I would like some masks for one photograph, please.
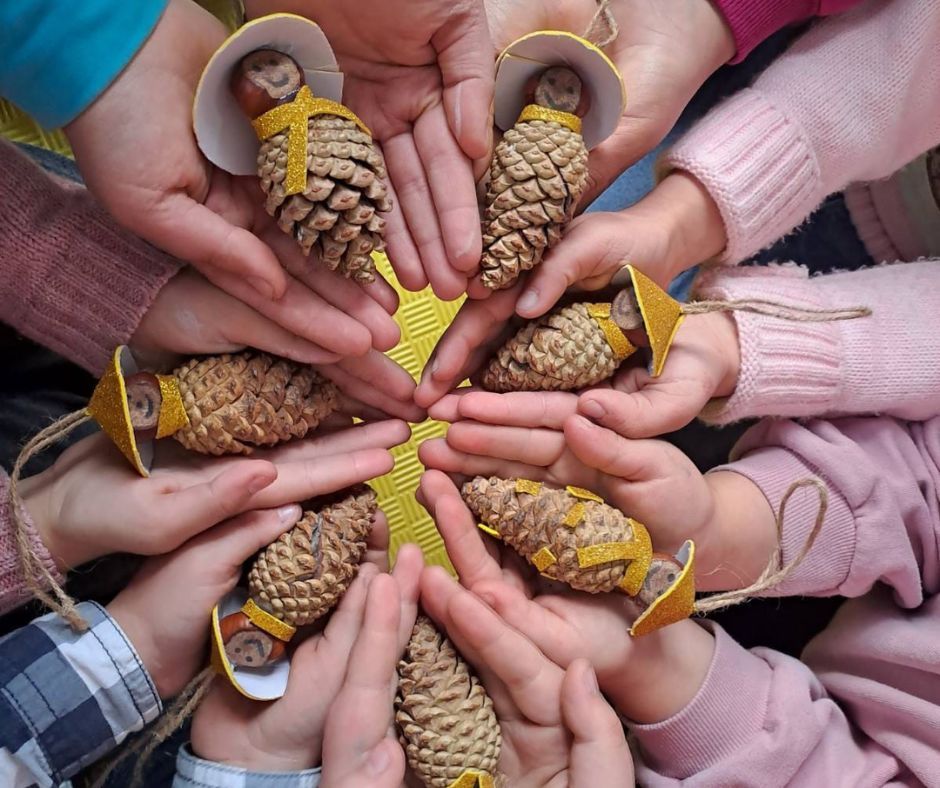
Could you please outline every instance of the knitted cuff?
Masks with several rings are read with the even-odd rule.
[[[826,516],[812,547],[803,560],[781,584],[765,592],[760,596],[776,597],[802,595],[827,596],[838,594],[841,584],[847,579],[855,552],[856,538],[856,522],[848,503],[840,492],[832,487],[818,469],[810,466],[789,450],[776,446],[751,446],[754,440],[766,440],[766,432],[759,427],[752,431],[760,435],[746,434],[735,448],[732,463],[716,468],[711,472],[732,471],[748,478],[762,491],[776,518],[781,501],[794,482],[816,477],[828,487]],[[789,563],[802,551],[815,524],[820,509],[820,494],[815,487],[808,486],[794,491],[786,503],[782,531],[782,565]]]
[[[824,197],[819,165],[807,136],[761,93],[753,89],[745,89],[719,105],[701,120],[668,151],[657,165],[657,176],[662,177],[674,170],[684,170],[695,176],[706,188],[718,207],[726,227],[727,247],[716,262],[735,265],[779,238],[803,221]]]
[[[730,397],[709,402],[699,416],[705,423],[726,424],[746,418],[768,415],[787,417],[800,417],[827,413],[835,407],[843,387],[843,351],[839,326],[834,322],[798,322],[733,310],[732,316],[737,325],[740,353],[740,367],[736,389]],[[789,265],[710,270],[700,277],[695,288],[696,298],[723,300],[752,299],[768,300],[801,307],[832,308],[825,291],[811,285],[804,269]]]
[[[689,704],[671,718],[655,724],[630,725],[630,729],[640,746],[642,761],[649,768],[666,777],[682,780],[704,771],[746,746],[761,732],[768,705],[768,695],[772,671],[764,661],[746,651],[714,623],[704,623],[715,635],[716,643],[712,663],[703,685]]]
[[[736,46],[736,54],[730,63],[734,64],[742,61],[762,42],[787,25],[813,16],[819,0],[747,0],[713,0],[714,4],[723,15],[732,32]]]
[[[0,471],[0,616],[28,601],[31,595],[26,584],[19,558],[19,551],[16,540],[16,533],[8,498],[9,478],[4,472]],[[57,567],[54,560],[39,535],[26,508],[21,508],[20,513],[27,527],[26,533],[31,551],[61,585],[66,580]]]

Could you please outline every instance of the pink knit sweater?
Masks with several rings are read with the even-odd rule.
[[[940,784],[940,417],[920,424],[875,417],[821,422],[765,421],[747,433],[735,451],[742,458],[725,467],[749,477],[763,490],[774,510],[791,482],[807,477],[821,478],[829,490],[829,507],[823,528],[807,559],[779,591],[788,594],[850,596],[828,627],[805,649],[802,662],[767,649],[745,650],[715,626],[717,646],[705,683],[686,709],[658,724],[633,726],[642,752],[636,775],[642,785],[739,786],[818,786],[827,788]],[[791,498],[784,526],[784,561],[803,545],[816,516],[818,501],[814,490]]]
[[[178,271],[180,264],[118,226],[83,188],[65,184],[48,176],[10,144],[0,142],[0,319],[21,333],[95,373],[102,371],[115,347],[128,341],[162,286]],[[16,556],[7,501],[8,477],[0,470],[0,614],[25,601],[26,593]],[[40,559],[55,573],[54,562],[33,530],[28,534]]]
[[[707,422],[723,424],[750,417],[771,416],[795,417],[879,413],[920,421],[940,413],[940,259],[910,263],[903,263],[809,278],[805,269],[792,265],[712,269],[702,274],[696,282],[695,297],[723,299],[765,299],[796,306],[827,309],[867,306],[873,311],[870,317],[834,322],[802,323],[740,312],[732,313],[738,327],[741,361],[737,386],[731,398],[711,401],[700,416]]]
[[[714,0],[714,5],[720,10],[732,32],[736,46],[736,53],[732,63],[739,63],[759,44],[771,35],[788,25],[816,16],[825,16],[839,13],[858,4],[860,0]]]
[[[699,121],[660,162],[661,173],[678,168],[695,174],[716,201],[725,223],[729,243],[718,261],[736,264],[798,226],[827,196],[855,182],[872,181],[888,176],[940,141],[940,30],[940,3],[921,0],[869,0],[863,6],[817,23],[757,79],[753,86],[734,95]]]

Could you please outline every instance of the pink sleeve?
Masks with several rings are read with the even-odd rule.
[[[10,510],[8,493],[9,485],[9,476],[0,468],[0,616],[31,599],[24,580],[17,549],[15,532]],[[29,516],[24,509],[23,514],[28,527],[27,538],[31,547],[43,565],[47,567],[59,583],[64,583],[64,579],[35,529]]]
[[[921,423],[908,423],[885,417],[800,422],[766,419],[747,432],[732,451],[732,463],[714,470],[735,472],[748,478],[763,492],[774,513],[792,483],[810,477],[822,481],[828,493],[828,507],[823,525],[807,556],[785,581],[766,595],[778,596],[807,595],[860,597],[879,583],[892,590],[896,604],[910,610],[922,604],[925,595],[940,592],[940,511],[940,417]],[[795,492],[788,502],[783,523],[783,562],[791,561],[804,546],[817,517],[820,497],[816,489],[809,487]]]
[[[629,726],[640,748],[636,773],[638,783],[645,786],[688,786],[777,785],[823,786],[898,785],[892,780],[901,770],[895,757],[854,727],[837,703],[831,699],[815,675],[800,661],[767,649],[745,650],[715,625],[716,647],[707,678],[692,702],[673,717],[657,724]]]
[[[865,306],[873,311],[869,317],[829,322],[796,322],[738,311],[732,313],[738,329],[741,362],[737,385],[732,397],[708,403],[700,417],[708,423],[725,424],[745,418],[764,416],[806,417],[869,413],[881,413],[918,421],[940,412],[940,292],[940,259],[884,266],[809,278],[805,270],[794,265],[710,269],[696,281],[696,298],[728,300],[761,299],[789,305],[829,310]]]
[[[103,370],[115,346],[127,342],[162,286],[178,271],[180,263],[119,227],[83,188],[64,186],[51,178],[8,143],[0,142],[0,295],[0,318],[19,332],[96,374]]]
[[[752,88],[745,89],[708,113],[660,161],[660,173],[679,168],[692,173],[703,183],[720,208],[729,241],[718,262],[738,263],[796,227],[828,196],[854,182],[875,180],[889,175],[940,141],[940,52],[940,3],[917,0],[871,0],[853,11],[818,22],[759,77]]]
[[[860,0],[714,0],[714,4],[722,14],[731,30],[736,44],[736,54],[730,63],[739,63],[755,48],[766,39],[788,25],[817,16],[837,14],[859,4]]]

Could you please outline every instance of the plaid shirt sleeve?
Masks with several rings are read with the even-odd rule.
[[[243,769],[201,759],[194,755],[187,746],[182,746],[177,759],[177,771],[172,788],[318,788],[320,781],[320,768],[315,768],[297,772],[254,772]]]
[[[128,734],[141,729],[161,712],[161,702],[153,684],[131,643],[105,609],[87,601],[78,607],[90,626],[86,632],[76,633],[55,614],[46,615],[0,639],[0,784],[14,788],[37,785],[43,788],[60,784],[123,742]]]

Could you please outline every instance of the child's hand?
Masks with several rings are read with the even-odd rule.
[[[366,719],[381,718],[383,736],[390,724],[396,661],[403,649],[402,632],[410,630],[415,618],[422,562],[420,552],[415,548],[402,549],[392,576],[379,574],[377,567],[365,564],[321,633],[304,640],[291,656],[291,666],[286,695],[272,703],[259,703],[245,698],[223,681],[216,681],[194,717],[192,731],[192,749],[198,757],[254,771],[300,771],[320,764],[327,713],[341,715],[333,724],[346,733],[343,717],[365,715]],[[357,674],[377,681],[376,670],[384,671],[384,692],[358,693]],[[355,748],[368,736],[365,752],[373,747],[372,732],[359,729],[344,746]],[[350,761],[333,764],[332,776],[341,775],[357,764]],[[363,647],[378,638],[384,650],[381,654],[362,653]],[[334,741],[326,743],[342,761],[344,745]],[[353,652],[357,639],[366,641]],[[387,643],[387,630],[391,630],[392,644]],[[391,748],[386,744],[381,748],[391,756]],[[367,699],[371,706],[360,707]],[[324,759],[331,757],[327,748]],[[351,673],[346,677],[348,663]]]
[[[640,638],[632,639],[627,632],[633,615],[631,600],[622,594],[589,595],[566,590],[560,593],[533,594],[539,580],[530,580],[531,575],[511,551],[492,542],[486,543],[453,484],[443,475],[431,471],[422,478],[421,493],[426,507],[432,513],[462,585],[489,604],[508,624],[530,639],[547,657],[563,668],[582,657],[592,664],[603,689],[621,713],[641,723],[663,720],[682,709],[698,691],[709,667],[713,645],[711,636],[691,621],[681,622]],[[423,583],[424,604],[432,615],[438,614],[435,599],[442,592],[433,570],[427,571]],[[508,661],[523,664],[515,656]]]
[[[541,411],[529,411],[527,426],[501,426],[462,420],[450,426],[446,438],[433,439],[421,444],[419,456],[426,467],[464,476],[494,476],[531,479],[557,486],[573,485],[591,490],[648,528],[656,551],[675,552],[686,539],[694,539],[700,550],[699,560],[705,564],[718,529],[714,496],[706,479],[683,453],[668,443],[653,440],[629,441],[574,414],[560,423],[544,419]],[[464,399],[507,395],[469,394]],[[520,424],[524,418],[520,415],[513,423]]]
[[[171,554],[150,560],[144,565],[125,589],[117,595],[108,608],[140,656],[161,697],[166,698],[177,694],[202,667],[208,638],[210,612],[219,599],[235,587],[245,561],[296,523],[302,512],[298,505],[243,514],[191,540]]]
[[[569,786],[573,788],[612,788],[634,783],[632,758],[619,719],[600,693],[594,672],[586,660],[572,660],[566,671],[547,658],[529,639],[514,629],[468,591],[461,589],[440,567],[428,569],[422,577],[422,602],[425,610],[438,622],[463,656],[473,665],[492,700],[503,733],[499,769],[513,787]]]
[[[149,555],[168,552],[216,523],[248,510],[278,508],[388,473],[394,463],[388,448],[406,441],[410,433],[407,425],[399,421],[387,421],[346,429],[255,454],[256,458],[208,457],[186,452],[173,441],[158,441],[154,467],[149,479],[138,476],[102,434],[91,436],[67,450],[48,471],[20,482],[21,496],[45,545],[61,569],[70,568],[115,551]]]

